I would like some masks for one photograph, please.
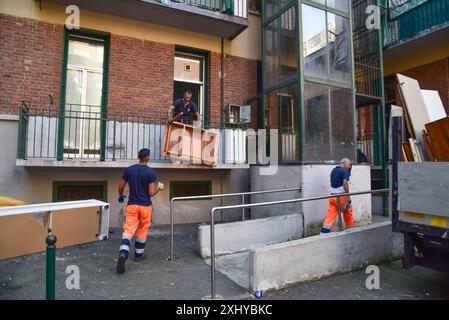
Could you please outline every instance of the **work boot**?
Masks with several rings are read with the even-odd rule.
[[[119,255],[119,256],[116,269],[119,274],[123,274],[125,271],[125,265],[126,257],[123,255]]]
[[[145,260],[146,258],[146,254],[144,254],[140,256],[135,256],[134,259],[135,262],[141,262]]]

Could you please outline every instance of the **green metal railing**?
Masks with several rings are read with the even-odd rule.
[[[45,105],[28,102],[23,102],[19,115],[19,127],[17,159],[77,160],[112,161],[135,160],[138,151],[142,148],[148,148],[152,151],[150,160],[154,162],[171,162],[171,160],[161,154],[167,117],[161,117],[160,112],[153,115],[134,115],[107,113],[102,112],[100,106],[95,106],[72,104],[66,104],[64,112],[60,113],[59,109]],[[219,163],[224,164],[240,164],[247,163],[246,155],[237,154],[235,150],[246,150],[246,131],[249,125],[244,123],[228,124],[223,124],[218,121],[211,121],[202,117],[202,128],[220,132]],[[64,123],[63,132],[59,132],[60,122]]]
[[[389,3],[387,24],[385,27],[385,45],[389,47],[399,45],[408,41],[428,34],[449,26],[449,1],[445,0],[394,0],[390,0]]]
[[[238,1],[230,0],[158,0],[162,3],[168,5],[172,2],[178,3],[182,3],[188,5],[195,6],[203,9],[220,12],[245,18],[247,18],[248,4],[249,0],[236,0]]]

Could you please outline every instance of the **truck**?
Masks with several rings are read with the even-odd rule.
[[[408,269],[414,266],[421,266],[444,272],[449,272],[449,162],[432,162],[428,161],[418,162],[408,162],[403,159],[402,147],[404,122],[401,112],[397,114],[392,114],[390,119],[389,140],[389,152],[390,212],[393,232],[403,233],[404,241],[403,269]]]

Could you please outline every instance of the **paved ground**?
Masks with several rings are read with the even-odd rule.
[[[177,258],[174,262],[166,261],[169,254],[169,230],[166,226],[154,228],[149,238],[149,257],[145,262],[138,264],[131,261],[127,262],[127,272],[123,275],[118,275],[115,271],[117,252],[120,242],[120,232],[116,229],[110,236],[109,240],[71,247],[57,250],[57,286],[56,295],[59,299],[201,299],[210,293],[210,266],[197,256],[197,225],[184,225],[175,227],[175,254]],[[280,291],[266,293],[262,299],[331,299],[449,299],[449,275],[418,267],[408,271],[402,270],[399,261],[380,266],[380,290],[368,290],[365,286],[365,281],[368,275],[362,270],[291,287]],[[32,255],[0,261],[0,299],[43,299],[45,295],[45,254],[40,253]],[[217,292],[225,298],[254,299],[246,291],[220,272],[217,272]],[[80,270],[80,290],[68,290],[65,286],[67,275],[65,271],[68,265],[77,265]]]

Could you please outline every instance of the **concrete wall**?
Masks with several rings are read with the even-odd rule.
[[[16,167],[18,121],[14,117],[8,116],[14,120],[5,120],[5,116],[0,116],[0,149],[0,195],[9,196],[23,200],[29,204],[33,203],[52,202],[53,181],[107,181],[107,200],[111,205],[110,227],[118,227],[118,214],[120,207],[117,202],[117,187],[124,169],[116,168],[108,168],[106,163],[104,168],[78,168],[74,167],[64,168],[40,167]],[[212,180],[212,193],[244,192],[248,190],[248,169],[230,170],[221,170],[169,169],[157,169],[158,180],[165,184],[166,190],[154,197],[153,224],[169,224],[169,183],[173,180]],[[222,204],[235,204],[242,200],[233,198],[233,199],[206,201],[185,202],[175,207],[175,223],[186,223],[209,222],[210,208]],[[223,214],[223,221],[239,219],[241,215],[241,210]],[[222,220],[220,214],[217,220]]]
[[[302,194],[303,198],[330,195],[330,174],[335,165],[306,165],[302,167]],[[355,196],[351,197],[353,208],[355,225],[360,226],[369,224],[372,220],[371,206],[371,195],[365,195]],[[354,165],[351,174],[349,186],[351,192],[366,191],[371,190],[371,183],[370,166]],[[303,211],[306,218],[306,225],[321,224],[326,216],[328,207],[328,199],[303,203]]]
[[[245,251],[255,247],[273,243],[277,243],[303,237],[303,216],[298,214],[237,222],[220,224],[215,226],[215,249],[216,255],[230,254]],[[198,230],[199,253],[202,258],[209,258],[211,253],[210,240],[210,225],[201,225]]]
[[[260,174],[258,165],[251,168],[251,191],[302,187],[301,193],[293,192],[254,196],[252,198],[254,202],[283,200],[287,199],[312,197],[330,195],[330,172],[336,165],[283,165],[278,167],[277,173],[272,176],[264,176]],[[301,212],[305,215],[306,233],[315,232],[322,223],[327,213],[328,205],[328,200],[321,200],[319,201],[307,202],[300,204],[277,205],[251,209],[251,214],[253,218],[259,218],[286,214],[290,213]],[[353,203],[355,224],[359,226],[371,223],[371,195],[352,196]],[[370,166],[354,165],[352,170],[350,182],[350,191],[352,192],[371,190]]]
[[[251,184],[251,191],[258,191],[278,189],[301,188],[301,179],[302,171],[301,166],[280,166],[275,175],[261,175],[260,171],[261,167],[257,166],[252,166],[250,170]],[[288,214],[302,212],[302,207],[300,203],[295,204],[276,205],[264,207],[259,207],[251,208],[251,217],[255,219]],[[288,192],[257,195],[251,196],[252,202],[262,202],[282,200],[297,198],[301,198],[301,191],[294,191],[292,192]]]
[[[332,275],[332,274],[346,272],[401,256],[403,252],[403,238],[402,234],[391,232],[391,222],[387,221],[367,226],[347,230],[343,232],[335,233],[325,236],[317,236],[284,243],[267,246],[250,250],[249,261],[250,291],[280,289],[294,283],[309,281]]]

